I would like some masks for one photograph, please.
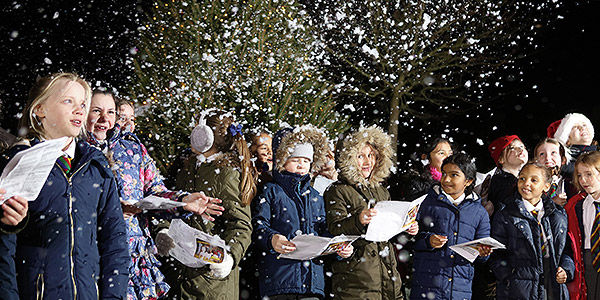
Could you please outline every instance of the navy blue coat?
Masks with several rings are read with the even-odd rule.
[[[275,182],[267,183],[262,192],[253,203],[253,213],[254,241],[260,250],[264,251],[265,255],[259,255],[260,291],[261,297],[282,294],[319,294],[324,296],[324,273],[322,261],[318,258],[308,261],[303,261],[278,258],[279,254],[273,250],[271,242],[273,235],[280,234],[291,240],[298,234],[313,234],[319,236],[328,235],[323,197],[316,190],[310,186],[310,178],[308,174],[303,176],[285,171],[281,173],[274,169],[273,176]]]
[[[411,293],[411,299],[471,299],[471,285],[474,274],[474,265],[450,249],[450,246],[490,236],[490,224],[488,214],[482,205],[479,197],[474,193],[468,196],[456,207],[444,194],[440,192],[441,188],[436,185],[431,189],[420,207],[418,216],[419,230],[414,247],[414,261],[413,265],[414,271]],[[432,248],[429,242],[430,236],[434,234],[447,236],[448,240],[443,247],[436,249]],[[488,257],[478,257],[478,261],[485,261]]]
[[[496,213],[493,219],[491,236],[506,246],[506,250],[496,250],[492,253],[489,264],[497,279],[497,299],[525,299],[530,300],[543,299],[543,263],[541,254],[541,231],[536,219],[526,209],[523,201],[520,197],[512,200],[502,209]],[[567,273],[568,281],[572,281],[575,268],[571,255],[571,247],[567,239],[568,221],[565,210],[550,199],[543,199],[544,213],[541,221],[548,239],[548,249],[550,257],[550,267],[553,285],[552,284],[553,293],[557,299],[569,299],[568,292],[566,284],[558,284],[555,279],[557,268],[562,267]]]
[[[17,234],[16,257],[17,282],[21,299],[100,299],[126,299],[127,291],[129,256],[126,235],[126,228],[113,175],[103,154],[84,141],[78,141],[71,174],[67,177],[56,163],[37,199],[29,203],[29,221],[23,230]],[[16,146],[9,150],[12,155],[29,147],[27,146]]]

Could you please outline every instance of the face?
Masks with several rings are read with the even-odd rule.
[[[85,95],[85,89],[79,82],[62,79],[54,86],[48,99],[34,109],[35,113],[41,121],[43,129],[48,139],[54,139],[64,137],[75,137],[80,134],[84,126],[86,110]]]
[[[560,167],[564,162],[560,154],[560,149],[558,145],[551,143],[545,143],[537,148],[536,158],[535,156],[536,161],[544,165],[549,168]]]
[[[370,177],[371,174],[376,163],[376,155],[375,151],[371,146],[367,144],[361,150],[358,154],[356,158],[358,166],[362,176],[366,179]]]
[[[584,189],[585,192],[591,195],[596,199],[600,196],[600,173],[597,169],[593,167],[583,163],[579,163],[577,166],[577,172],[576,176],[580,186]]]
[[[567,142],[568,145],[591,145],[593,138],[591,134],[590,129],[586,123],[582,122],[576,124],[572,129]]]
[[[272,163],[272,138],[268,135],[261,135],[258,139],[258,146],[256,150],[256,152],[257,160],[262,163]]]
[[[431,163],[430,161],[431,166],[435,167],[436,169],[441,170],[441,166],[444,159],[453,154],[450,144],[446,142],[441,142],[436,145],[435,149],[431,152],[430,153]]]
[[[88,115],[87,124],[88,129],[95,137],[97,139],[101,141],[106,140],[107,136],[107,131],[113,128],[116,120],[116,109],[114,100],[112,96],[103,94],[95,94],[92,98],[89,116]]]
[[[292,173],[296,173],[302,175],[304,175],[308,173],[310,169],[310,166],[311,160],[307,158],[299,157],[293,157],[288,159],[284,165],[284,169],[289,172]]]
[[[544,171],[537,167],[530,165],[528,165],[521,170],[518,177],[518,183],[517,185],[519,194],[521,195],[523,199],[535,205],[540,201],[543,193],[549,190],[551,184],[545,180]]]
[[[135,128],[135,114],[134,110],[132,106],[127,104],[124,104],[119,107],[119,117],[116,123],[120,125],[122,130],[129,128],[128,131],[133,132]]]
[[[456,165],[452,163],[448,163],[442,167],[442,176],[440,181],[443,191],[454,199],[456,199],[461,196],[464,192],[466,187],[473,183],[473,179],[467,179],[465,175],[460,168]]]
[[[515,139],[511,143],[505,150],[506,152],[504,156],[500,162],[502,165],[506,165],[512,167],[520,167],[527,163],[528,159],[528,152],[526,149],[524,144],[519,140]]]

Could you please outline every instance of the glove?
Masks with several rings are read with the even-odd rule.
[[[217,264],[210,264],[210,268],[211,270],[212,276],[218,279],[222,279],[228,276],[231,271],[233,267],[234,261],[230,253],[227,252],[224,259],[221,263]]]
[[[173,240],[168,234],[168,229],[163,229],[157,233],[155,240],[155,243],[157,248],[158,254],[162,256],[169,256],[169,251],[174,248],[175,248],[175,245]]]

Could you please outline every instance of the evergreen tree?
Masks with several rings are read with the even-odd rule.
[[[333,135],[347,128],[346,120],[334,111],[335,103],[331,95],[332,86],[323,79],[314,61],[318,44],[309,28],[305,26],[306,14],[296,2],[291,0],[251,0],[243,1],[221,0],[198,0],[174,1],[156,1],[149,11],[147,24],[141,26],[141,38],[136,57],[133,61],[138,80],[130,87],[130,95],[145,107],[145,111],[139,119],[139,136],[151,145],[161,145],[151,149],[161,171],[167,172],[169,164],[178,153],[189,145],[189,134],[197,121],[197,117],[204,108],[219,108],[235,111],[238,120],[247,128],[262,128],[272,131],[279,129],[281,122],[296,125],[310,123],[327,130]]]

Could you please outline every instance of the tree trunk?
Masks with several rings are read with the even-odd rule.
[[[392,138],[392,146],[394,151],[393,162],[397,164],[398,140],[399,125],[400,103],[400,97],[401,99],[400,93],[396,90],[394,90],[391,96],[390,105],[390,115],[388,127],[388,132]]]

